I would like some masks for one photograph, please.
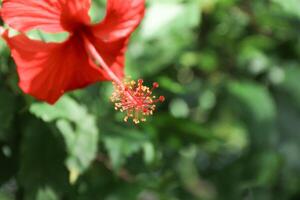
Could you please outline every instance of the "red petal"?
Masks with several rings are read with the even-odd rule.
[[[139,24],[144,16],[145,4],[145,0],[108,0],[107,4],[106,15],[103,21],[93,27],[94,33],[100,37],[105,41],[113,41],[124,37],[128,37],[135,29]]]
[[[90,37],[89,39],[95,47],[97,51],[103,59],[105,62],[110,68],[118,77],[122,79],[124,76],[124,71],[125,53],[127,49],[128,38],[124,38],[116,41],[109,42],[105,42],[98,38],[94,37]],[[101,80],[112,80],[103,70],[103,79]]]
[[[84,87],[101,79],[102,73],[98,67],[92,63],[84,49],[84,45],[79,37],[75,36],[72,37],[64,43],[46,43],[29,39],[23,35],[19,35],[12,38],[6,38],[11,50],[14,59],[16,63],[20,81],[19,85],[24,92],[30,94],[38,99],[46,101],[51,104],[55,103],[64,92],[75,89]]]
[[[90,9],[91,0],[4,0],[2,6],[2,10],[1,10],[3,19],[7,24],[19,31],[27,31],[33,29],[39,29],[48,32],[53,32],[51,33],[66,31],[71,31],[73,27],[79,24],[89,24],[90,20],[88,15],[89,7]]]

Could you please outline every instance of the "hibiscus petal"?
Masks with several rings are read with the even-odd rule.
[[[91,0],[4,0],[2,5],[2,9],[1,11],[3,19],[7,24],[19,31],[27,31],[33,29],[37,29],[53,33],[66,31],[70,31],[79,24],[86,24],[90,23],[90,19],[88,15],[91,3]]]
[[[95,47],[97,51],[104,61],[117,76],[122,79],[124,76],[124,69],[125,55],[127,48],[129,38],[125,38],[114,41],[109,42],[105,42],[100,39],[96,37],[89,37],[89,39]],[[102,73],[103,75],[102,80],[106,80],[108,81],[112,80],[106,73],[104,70]]]
[[[102,38],[103,41],[113,41],[124,37],[128,37],[135,29],[140,23],[144,15],[145,7],[145,0],[108,0],[107,3],[106,15],[103,21],[93,27],[94,34]]]
[[[24,35],[19,35],[11,38],[5,37],[11,49],[12,55],[16,63],[19,77],[19,86],[24,92],[33,96],[40,100],[46,101],[51,104],[55,103],[66,91],[84,87],[90,84],[101,80],[103,72],[94,64],[92,62],[86,52],[81,50],[85,48],[83,42],[79,37],[73,36],[63,43],[46,43],[39,41],[29,39]]]

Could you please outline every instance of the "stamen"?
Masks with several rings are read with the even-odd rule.
[[[153,83],[153,87],[151,89],[148,87],[143,85],[143,80],[134,81],[129,79],[125,79],[122,83],[123,83],[121,87],[120,84],[113,82],[114,88],[115,89],[111,96],[111,100],[115,105],[115,109],[126,113],[124,120],[126,123],[131,117],[134,124],[138,124],[141,122],[145,122],[147,116],[152,115],[156,108],[155,103],[162,102],[166,99],[162,96],[158,97],[152,96],[153,90],[159,87],[159,83]],[[132,97],[133,98],[129,98],[129,96]]]

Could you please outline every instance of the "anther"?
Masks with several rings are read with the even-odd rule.
[[[153,83],[153,88],[158,88],[159,86],[160,85],[156,82]]]
[[[154,89],[158,88],[159,84],[155,82],[152,88],[143,85],[144,81],[140,78],[137,82],[127,79],[122,82],[123,85],[121,86],[115,83],[113,83],[115,90],[112,94],[111,99],[112,102],[115,103],[115,109],[119,110],[126,113],[124,120],[126,123],[130,117],[135,124],[146,121],[145,115],[146,116],[152,115],[156,108],[156,102],[162,102],[166,99],[162,96],[158,98],[152,94]]]
[[[160,102],[164,102],[165,101],[165,97],[164,96],[160,96],[159,99]]]

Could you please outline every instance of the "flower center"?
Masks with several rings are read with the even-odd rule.
[[[123,118],[126,123],[130,117],[136,125],[141,122],[145,122],[147,116],[152,115],[156,108],[156,102],[162,102],[166,99],[162,96],[158,97],[152,95],[154,89],[159,87],[158,83],[154,82],[152,88],[143,85],[143,80],[138,80],[138,82],[129,79],[123,81],[123,87],[113,81],[113,84],[115,89],[111,96],[111,100],[115,105],[115,109],[122,112],[126,112],[126,116]],[[132,98],[128,98],[128,92],[129,94]]]

